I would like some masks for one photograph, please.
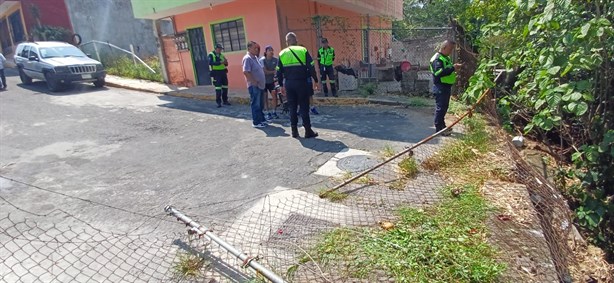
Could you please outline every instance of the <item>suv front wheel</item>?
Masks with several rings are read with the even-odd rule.
[[[45,78],[48,89],[53,92],[59,91],[61,89],[61,85],[60,82],[59,82],[53,78],[49,72],[46,72],[45,74]]]
[[[26,75],[22,68],[19,68],[19,73],[20,79],[23,84],[28,85],[32,83],[32,78]]]
[[[106,79],[103,78],[99,79],[93,82],[94,86],[98,88],[100,88],[104,86],[105,84],[105,80]]]

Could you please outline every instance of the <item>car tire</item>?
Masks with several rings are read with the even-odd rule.
[[[22,68],[19,69],[19,74],[21,82],[26,85],[28,85],[32,83],[32,78],[26,75]]]
[[[49,72],[45,73],[45,78],[47,86],[50,91],[55,92],[59,91],[61,88],[61,83],[56,80],[52,78]]]
[[[102,88],[105,84],[105,79],[103,78],[101,79],[99,79],[93,82],[94,86],[98,88]]]

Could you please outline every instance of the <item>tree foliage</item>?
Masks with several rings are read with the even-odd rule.
[[[71,36],[72,33],[68,30],[62,27],[43,25],[35,27],[32,31],[32,35],[35,40],[50,41],[59,41],[70,42]]]
[[[527,134],[553,144],[575,164],[575,169],[567,173],[566,177],[577,181],[568,188],[576,214],[577,223],[587,231],[593,240],[607,251],[614,251],[614,132],[614,29],[612,25],[614,10],[614,3],[610,1],[590,0],[514,0],[510,1],[491,1],[504,3],[507,7],[491,7],[507,12],[505,17],[488,19],[480,29],[478,40],[481,53],[493,56],[482,56],[481,63],[464,97],[469,100],[475,99],[487,87],[493,87],[493,67],[503,67],[514,75],[504,95],[497,100],[500,114],[509,129],[521,129]],[[466,18],[464,24],[471,27],[471,22]],[[488,5],[481,1],[476,1],[481,5]]]

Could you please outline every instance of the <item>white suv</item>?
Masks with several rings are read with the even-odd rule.
[[[89,57],[76,47],[67,43],[47,41],[49,42],[28,42],[20,43],[17,47],[15,55],[15,62],[18,68],[21,81],[26,85],[31,83],[32,79],[45,80],[50,91],[58,91],[65,85],[75,82],[92,82],[97,87],[103,87],[105,83],[106,71],[101,63]]]

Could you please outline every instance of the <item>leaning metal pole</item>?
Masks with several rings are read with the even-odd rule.
[[[164,211],[175,217],[180,221],[191,227],[193,231],[201,235],[205,235],[213,241],[242,261],[245,267],[249,266],[268,279],[272,282],[277,283],[285,283],[285,281],[280,277],[257,262],[255,258],[249,256],[235,248],[217,236],[208,228],[199,224],[173,207],[169,205],[164,208]]]

